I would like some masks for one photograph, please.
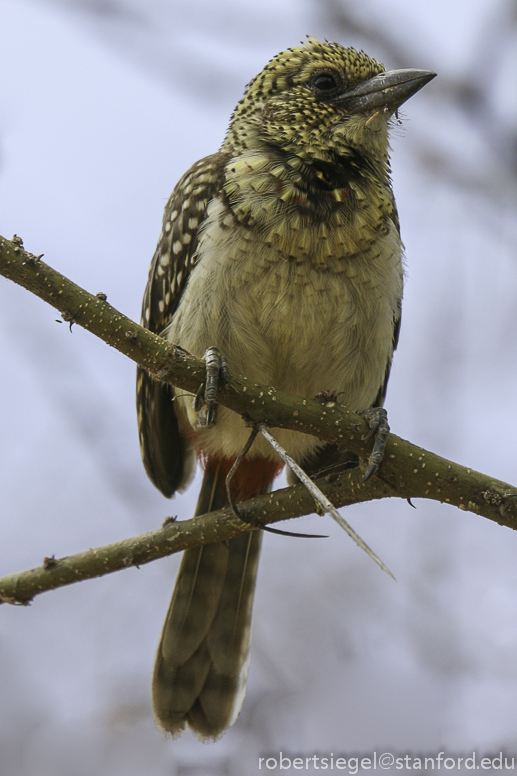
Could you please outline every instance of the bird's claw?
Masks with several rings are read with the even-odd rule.
[[[366,435],[362,438],[365,440],[374,436],[375,440],[373,448],[368,461],[368,465],[363,477],[363,482],[366,482],[377,473],[384,458],[386,443],[389,436],[390,430],[387,419],[387,413],[385,409],[381,407],[372,407],[359,413],[367,422],[370,428]]]
[[[199,413],[199,425],[210,427],[214,424],[217,393],[219,387],[224,387],[228,380],[229,374],[228,364],[226,358],[222,356],[218,348],[214,347],[210,347],[206,351],[203,358],[206,364],[206,380],[201,384],[196,392],[193,402],[193,407],[195,411]]]

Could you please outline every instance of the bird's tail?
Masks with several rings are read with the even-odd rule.
[[[256,576],[262,536],[261,531],[251,531],[225,543],[206,545],[185,551],[159,643],[152,684],[153,709],[158,728],[174,736],[180,735],[187,723],[199,738],[216,739],[236,720],[244,699],[249,661],[251,616]],[[238,502],[267,491],[280,467],[274,462],[259,458],[242,461],[232,483],[232,493]],[[205,463],[205,473],[195,514],[203,514],[227,506],[225,480],[232,463],[231,459],[215,460],[208,458]]]

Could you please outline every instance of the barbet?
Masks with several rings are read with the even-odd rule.
[[[391,117],[403,103],[435,76],[431,72],[409,69],[386,72],[383,65],[357,50],[309,38],[305,45],[280,53],[251,81],[232,118],[220,151],[195,163],[177,184],[167,204],[143,302],[143,323],[148,328],[201,358],[213,346],[225,356],[232,372],[289,393],[308,398],[331,389],[348,409],[361,413],[382,406],[399,328],[403,286],[402,245],[390,178],[388,131]],[[159,728],[175,736],[188,724],[201,739],[216,739],[235,721],[243,701],[249,661],[251,612],[262,533],[256,529],[226,543],[202,546],[185,552],[158,648],[152,688],[154,713]],[[240,417],[229,409],[204,405],[139,370],[137,390],[140,440],[145,469],[153,482],[167,498],[188,486],[199,458],[205,468],[196,514],[206,513],[228,505],[224,479],[250,434]],[[259,436],[231,482],[237,502],[267,491],[282,465],[274,450]],[[317,438],[292,431],[276,429],[277,439],[303,468],[315,473],[337,452]]]

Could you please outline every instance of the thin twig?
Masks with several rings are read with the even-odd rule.
[[[254,425],[249,437],[233,464],[226,478],[226,486],[228,501],[233,512],[238,519],[249,524],[253,525],[257,528],[264,531],[281,535],[302,538],[328,538],[327,536],[285,531],[281,529],[277,529],[261,524],[256,521],[249,521],[243,517],[238,508],[232,493],[231,482],[241,463],[251,448],[255,439],[259,432],[258,426]]]
[[[395,578],[391,572],[383,562],[342,517],[330,501],[308,476],[303,470],[287,453],[273,436],[269,432],[264,424],[258,424],[258,428],[264,437],[270,444],[306,487],[314,498],[323,508],[325,512],[329,513],[338,524],[356,543],[379,567],[395,580]]]

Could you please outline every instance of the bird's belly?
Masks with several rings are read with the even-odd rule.
[[[371,406],[383,382],[393,345],[393,324],[402,289],[399,240],[387,240],[383,258],[347,257],[326,266],[283,259],[266,246],[255,247],[253,257],[240,245],[228,244],[223,247],[215,241],[207,240],[202,254],[203,258],[194,268],[177,311],[166,333],[169,340],[200,357],[209,346],[217,346],[226,357],[232,372],[283,391],[308,398],[323,390],[339,392],[339,402],[356,412]],[[239,416],[219,406],[215,426],[210,429],[196,428],[197,418],[188,399],[176,399],[181,426],[187,423],[196,429],[198,443],[209,452],[230,457],[239,453],[249,433]],[[320,444],[316,438],[296,432],[277,429],[275,433],[291,454],[299,460]],[[253,447],[254,453],[275,457],[266,442],[260,438]]]

